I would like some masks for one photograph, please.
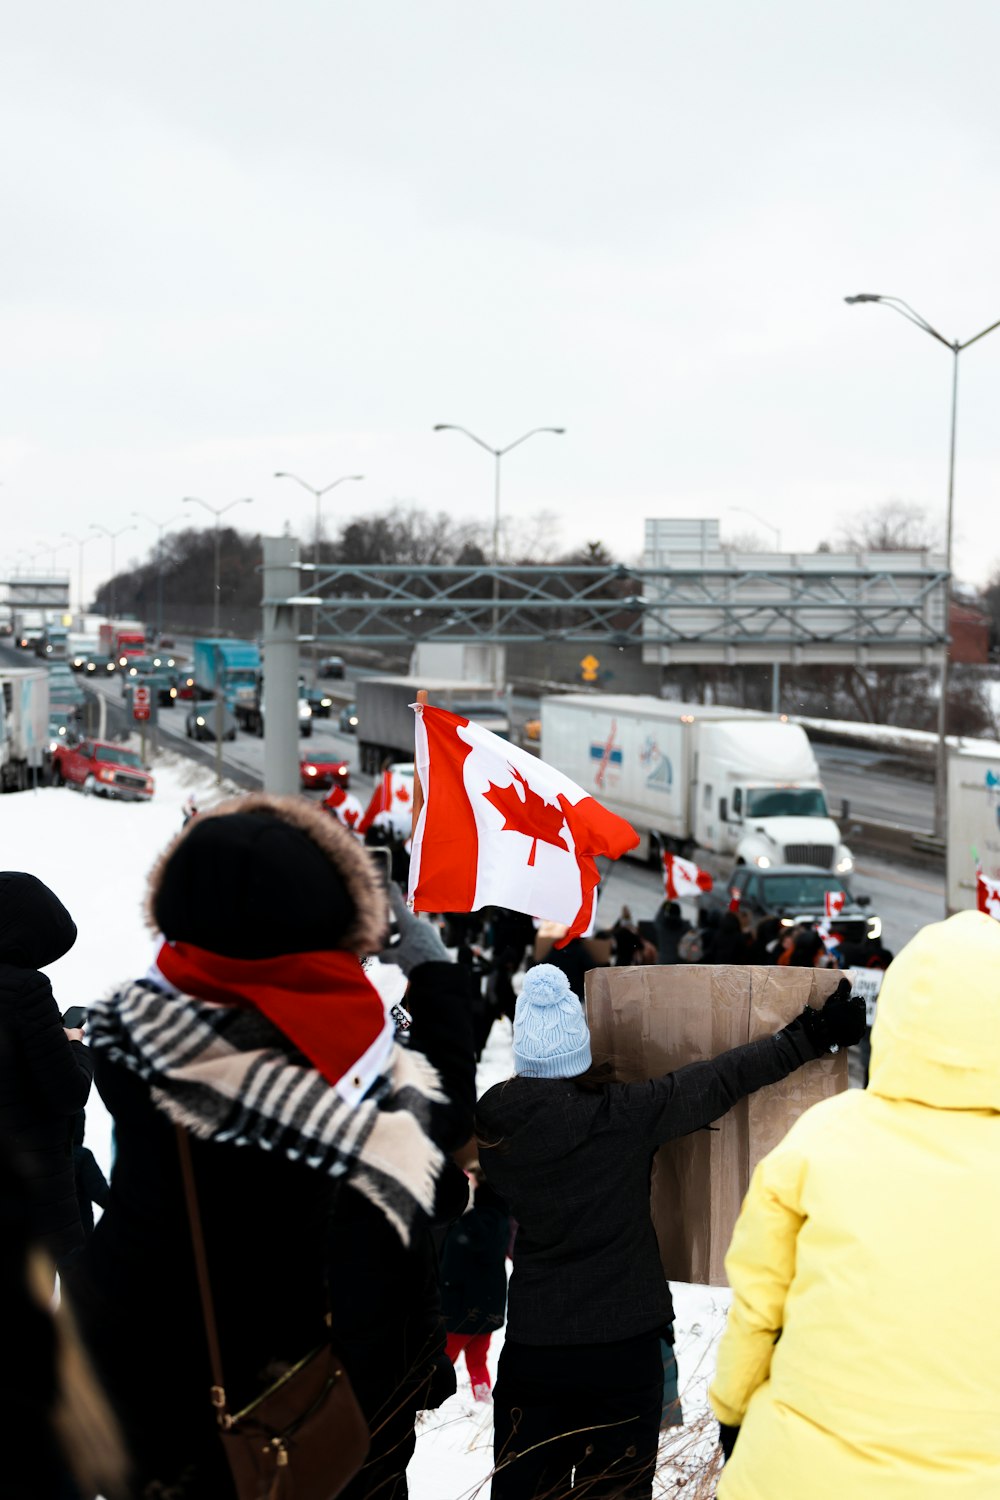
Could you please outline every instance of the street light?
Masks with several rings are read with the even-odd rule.
[[[178,513],[164,522],[159,522],[145,513],[134,509],[132,515],[145,521],[156,528],[158,533],[156,548],[157,570],[157,611],[156,636],[158,644],[162,634],[163,624],[163,576],[162,537],[165,529],[176,521],[181,519],[184,513]]]
[[[366,477],[362,475],[343,475],[320,488],[314,487],[294,473],[283,471],[276,471],[273,477],[291,479],[313,495],[316,503],[314,562],[318,568],[320,561],[321,513],[320,508],[320,502],[323,496],[344,482],[361,481]]]
[[[320,563],[321,527],[321,500],[323,496],[344,482],[360,482],[366,477],[362,475],[344,475],[319,488],[313,486],[294,473],[283,471],[276,471],[273,477],[291,479],[314,496],[316,508],[315,529],[314,564],[318,571]],[[312,648],[312,665],[314,687],[319,683],[319,655],[318,626],[314,626],[314,636]]]
[[[111,556],[110,607],[109,614],[111,619],[115,620],[115,606],[116,602],[115,581],[116,574],[115,561],[115,547],[116,539],[126,531],[132,529],[136,529],[133,523],[129,523],[113,531],[98,523],[91,523],[91,528],[107,536],[111,541]]]
[[[220,539],[219,520],[222,515],[239,504],[246,503],[253,503],[252,497],[243,497],[220,507],[213,506],[198,497],[184,496],[183,503],[197,503],[215,516],[214,543],[214,597],[213,634],[218,637],[220,627],[219,620],[220,592]]]
[[[956,446],[959,356],[964,350],[999,327],[999,319],[969,339],[949,341],[907,303],[898,297],[880,294],[861,293],[843,298],[847,304],[878,303],[891,308],[951,351],[953,358],[953,368],[946,527],[946,558],[945,647],[942,658],[941,669],[934,817],[934,834],[940,838],[945,838],[947,815],[947,699],[949,683],[949,631],[953,538],[954,482]]]
[[[434,425],[433,431],[455,431],[461,433],[494,457],[494,508],[492,562],[495,571],[499,563],[501,459],[508,453],[535,435],[541,433],[565,435],[565,427],[535,427],[502,448],[492,446],[463,426],[439,423]],[[498,632],[498,621],[499,579],[494,571],[493,588],[493,672],[495,686],[499,687],[498,677],[499,645],[496,639]]]
[[[83,576],[83,549],[85,545],[96,539],[93,535],[80,537],[64,531],[61,535],[67,540],[76,544],[78,548],[78,607],[81,619],[81,627],[84,613]]]

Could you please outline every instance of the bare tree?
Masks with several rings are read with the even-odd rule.
[[[840,522],[831,543],[823,545],[818,551],[895,551],[930,550],[940,546],[940,532],[921,505],[891,498],[875,508],[857,513]]]

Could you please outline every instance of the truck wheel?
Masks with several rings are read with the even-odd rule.
[[[60,763],[56,762],[52,765],[51,776],[51,784],[54,786],[61,786],[65,784],[65,780],[62,774]]]
[[[92,774],[88,774],[83,783],[82,790],[85,795],[92,795],[96,793],[97,789],[97,784],[96,779]]]

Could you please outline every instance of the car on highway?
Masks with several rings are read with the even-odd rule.
[[[185,733],[187,737],[200,741],[215,740],[221,714],[221,723],[222,739],[229,741],[236,740],[237,726],[235,716],[226,705],[219,705],[210,701],[203,701],[192,706],[187,713],[185,723]]]
[[[329,718],[333,707],[334,701],[330,694],[318,685],[305,688],[305,697],[314,717]]]
[[[50,706],[48,729],[48,748],[51,756],[61,745],[69,745],[79,738],[79,729],[76,711],[73,707]]]
[[[175,657],[155,655],[146,657],[133,658],[127,667],[119,672],[122,696],[126,696],[130,688],[140,684],[148,687],[155,695],[159,707],[174,707],[177,701],[180,676]]]
[[[329,679],[343,679],[345,675],[345,664],[342,658],[336,655],[331,655],[321,659],[318,669],[318,677]]]
[[[346,790],[350,783],[350,769],[347,761],[339,757],[320,755],[303,756],[300,760],[300,781],[303,789],[318,788],[328,788],[338,785]]]
[[[842,940],[840,945],[850,963],[862,964],[881,947],[882,919],[870,913],[871,897],[864,895],[855,897],[840,876],[820,868],[803,865],[786,865],[767,868],[743,864],[736,867],[725,882],[716,882],[711,892],[702,892],[698,898],[699,912],[718,915],[728,910],[744,912],[755,927],[763,919],[776,917],[782,927],[816,926],[829,921],[831,934],[838,934]]]
[[[96,636],[72,635],[70,639],[67,661],[74,672],[84,672],[88,660],[97,657],[99,653],[99,644]]]
[[[120,744],[86,738],[75,745],[58,745],[52,756],[52,777],[54,784],[78,787],[88,794],[97,794],[123,800],[148,801],[154,794],[154,781],[143,765],[139,754]]]
[[[358,717],[356,704],[351,702],[342,709],[339,716],[338,726],[341,733],[350,734],[356,734],[358,722]]]

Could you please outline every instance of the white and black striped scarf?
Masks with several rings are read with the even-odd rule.
[[[92,1048],[138,1075],[149,1087],[153,1105],[201,1139],[278,1152],[336,1178],[346,1179],[384,1213],[406,1244],[417,1218],[433,1214],[437,1184],[447,1160],[431,1137],[434,1108],[447,1103],[437,1072],[421,1053],[392,1045],[386,1070],[358,1103],[348,1103],[268,1019],[251,1007],[220,1005],[163,990],[148,981],[138,981],[89,1006],[88,1035]]]

